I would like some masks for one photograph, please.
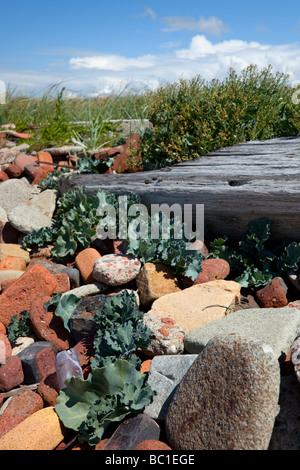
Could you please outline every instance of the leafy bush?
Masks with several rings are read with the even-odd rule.
[[[288,84],[289,76],[281,73],[273,74],[271,66],[259,71],[257,66],[251,65],[242,71],[239,76],[232,68],[225,80],[213,80],[207,83],[199,75],[190,80],[180,80],[175,83],[159,88],[155,91],[148,94],[149,106],[149,118],[154,126],[154,130],[146,130],[142,138],[142,152],[144,168],[149,169],[158,168],[199,157],[219,148],[234,145],[243,141],[259,139],[269,139],[274,137],[299,135],[300,125],[300,112],[291,100],[294,89]]]

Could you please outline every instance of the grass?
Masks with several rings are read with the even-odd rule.
[[[62,105],[65,116],[69,121],[88,121],[92,116],[95,117],[100,114],[103,119],[136,119],[141,117],[145,117],[146,95],[134,95],[130,91],[125,89],[118,95],[112,95],[104,97],[99,97],[87,98],[83,97],[69,98],[65,89],[59,84],[54,84],[49,86],[40,99],[31,94],[24,94],[16,89],[7,88],[6,97],[6,104],[0,106],[0,125],[11,122],[16,124],[18,128],[26,129],[29,124],[39,125],[47,123],[51,117],[53,117],[56,111],[58,102]]]
[[[31,148],[38,149],[53,145],[72,143],[72,137],[84,143],[87,147],[96,148],[105,144],[106,140],[111,140],[111,130],[107,124],[108,120],[139,119],[150,119],[155,128],[142,132],[141,149],[145,169],[154,169],[198,157],[218,148],[249,140],[270,139],[276,137],[300,135],[300,106],[292,102],[292,96],[295,91],[289,83],[289,76],[281,73],[274,73],[271,66],[260,71],[256,65],[251,65],[238,74],[232,68],[223,80],[206,81],[199,75],[190,80],[183,80],[165,85],[155,90],[136,95],[126,89],[118,95],[90,98],[78,97],[69,99],[65,89],[59,85],[52,85],[46,90],[41,98],[22,94],[15,90],[7,90],[6,105],[0,106],[0,125],[13,122],[19,131],[31,130],[33,136],[30,142]],[[83,128],[72,123],[89,120],[90,126]],[[32,125],[39,128],[32,130]]]

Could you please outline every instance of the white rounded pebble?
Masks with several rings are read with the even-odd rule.
[[[141,264],[139,260],[135,258],[128,255],[118,254],[110,254],[101,257],[95,262],[93,271],[93,275],[96,280],[110,286],[119,286],[127,283],[135,279],[141,268]]]

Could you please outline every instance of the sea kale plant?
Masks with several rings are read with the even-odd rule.
[[[134,364],[136,368],[140,370],[140,360],[136,357],[135,353],[138,348],[145,349],[150,342],[150,336],[153,332],[143,324],[143,314],[139,309],[137,305],[137,298],[135,293],[124,290],[120,294],[109,296],[106,301],[102,309],[96,312],[94,319],[98,326],[97,332],[94,338],[94,346],[95,352],[94,357],[91,362],[92,367],[100,367],[109,361],[113,361],[117,358],[127,359]]]
[[[208,258],[221,258],[227,260],[230,265],[230,277],[235,279],[242,287],[257,287],[265,285],[275,277],[284,275],[298,270],[300,259],[300,243],[292,242],[285,244],[274,245],[270,240],[272,223],[268,218],[261,218],[250,223],[248,229],[243,238],[237,245],[230,243],[226,236],[217,238],[210,243],[210,252]]]
[[[119,201],[116,195],[107,191],[99,190],[96,195],[88,196],[84,193],[84,187],[80,187],[67,193],[58,200],[57,207],[52,226],[33,231],[22,239],[22,248],[40,247],[47,243],[53,244],[52,255],[58,260],[63,260],[68,256],[73,256],[79,251],[89,247],[97,237],[97,227],[100,221],[106,231],[113,230],[117,235],[119,231],[119,226],[124,215],[119,208]],[[161,262],[171,266],[177,276],[186,275],[195,281],[202,268],[202,258],[199,251],[186,249],[186,239],[176,239],[172,234],[174,230],[174,220],[170,219],[170,237],[163,239],[151,239],[150,234],[147,239],[138,238],[133,234],[132,223],[136,217],[128,215],[127,237],[128,245],[128,253],[134,255],[144,264],[148,262]],[[140,197],[130,192],[126,197],[128,212],[132,205],[140,203]],[[115,210],[112,218],[106,210],[102,216],[98,208],[110,206]],[[162,224],[162,220],[158,220],[158,224]],[[150,225],[150,215],[148,221]]]
[[[97,331],[94,337],[94,356],[91,362],[91,372],[86,380],[80,377],[73,377],[66,380],[65,385],[57,397],[55,409],[60,419],[66,427],[79,432],[81,441],[94,445],[99,442],[108,426],[113,422],[121,421],[129,414],[141,412],[145,406],[150,403],[154,393],[146,381],[146,375],[141,373],[141,362],[135,354],[139,347],[146,347],[150,341],[151,331],[143,324],[143,315],[137,307],[135,294],[125,291],[108,297],[102,309],[97,312],[94,319],[97,326]]]

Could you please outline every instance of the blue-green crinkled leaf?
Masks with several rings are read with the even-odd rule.
[[[271,229],[272,223],[268,218],[263,218],[252,221],[249,225],[248,230],[244,237],[244,240],[239,242],[239,247],[242,252],[248,255],[252,256],[254,251],[256,250],[260,252],[264,250],[264,244],[269,238],[271,233]]]
[[[272,280],[273,276],[272,274],[265,274],[257,268],[249,267],[244,270],[244,271],[240,276],[235,279],[235,282],[238,282],[241,286],[246,288],[249,287],[257,287],[265,285]]]
[[[46,244],[52,243],[55,237],[55,230],[51,227],[42,227],[44,228],[34,230],[34,231],[29,234],[25,235],[22,240],[21,246],[26,249],[27,248],[35,246],[40,247],[44,246]]]
[[[135,327],[137,323],[143,318],[143,313],[138,310],[137,303],[136,293],[125,290],[122,292],[108,296],[101,310],[97,311],[95,315],[95,321],[98,325],[100,330],[106,328],[115,326],[119,324],[131,321]]]
[[[69,322],[72,315],[77,305],[81,299],[76,296],[77,295],[71,294],[62,294],[60,293],[55,296],[49,301],[44,304],[44,307],[47,308],[52,305],[56,306],[55,315],[61,318],[63,322],[65,329],[70,332]]]
[[[94,369],[86,381],[77,376],[66,380],[66,388],[60,391],[56,401],[55,409],[64,426],[75,431],[80,431],[83,440],[88,440],[93,445],[99,442],[106,428],[111,422],[120,421],[127,415],[133,412],[141,411],[144,407],[150,403],[154,392],[150,389],[149,385],[145,384],[146,376],[135,369],[134,365],[125,360],[119,359],[114,362],[108,363],[105,367]]]
[[[97,325],[97,331],[94,337],[94,357],[91,362],[92,368],[97,368],[107,362],[107,358],[113,359],[124,358],[131,360],[132,356],[139,347],[145,349],[150,342],[150,336],[153,331],[146,327],[143,321],[143,313],[139,310],[137,306],[135,293],[125,290],[121,293],[108,296],[102,309],[95,313],[94,320]]]
[[[295,271],[297,271],[299,266],[300,258],[300,243],[292,242],[294,243],[291,243],[286,247],[284,252],[278,260],[278,267],[286,272]]]

